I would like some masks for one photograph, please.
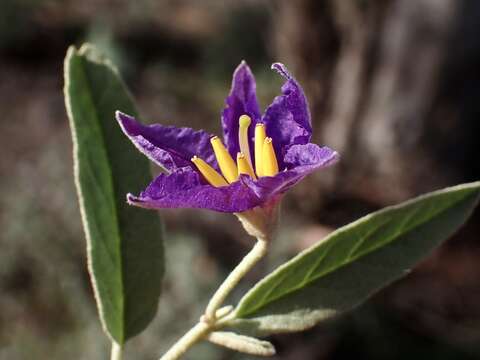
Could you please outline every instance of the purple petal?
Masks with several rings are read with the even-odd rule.
[[[339,156],[337,152],[325,146],[321,147],[313,143],[309,143],[304,145],[292,145],[288,150],[285,156],[284,160],[287,170],[294,169],[298,167],[314,167],[315,169],[327,166],[338,160]]]
[[[245,211],[261,204],[260,200],[249,187],[240,181],[236,182],[224,187],[215,187],[203,183],[198,173],[189,169],[184,168],[176,171],[170,174],[160,174],[138,197],[131,194],[127,194],[127,199],[130,204],[142,207],[155,209],[166,208],[200,208],[229,213]]]
[[[285,192],[313,171],[330,165],[336,162],[339,157],[338,153],[327,147],[320,147],[317,145],[311,143],[304,145],[294,145],[289,148],[285,157],[285,163],[287,170],[283,171],[272,177],[262,177],[255,181],[248,177],[242,179],[245,184],[250,187],[255,194],[264,202],[270,198]]]
[[[260,118],[260,112],[256,94],[256,86],[255,79],[249,67],[243,60],[233,74],[232,86],[229,95],[225,100],[226,106],[222,113],[222,126],[224,134],[225,144],[231,155],[235,158],[239,148],[238,137],[239,117],[244,114],[249,115],[252,119],[252,124],[249,130],[249,138],[252,139],[254,135],[254,127],[256,123]]]
[[[306,98],[302,89],[283,64],[275,63],[271,67],[286,79],[281,89],[283,94],[276,97],[270,106],[268,107],[262,120],[266,125],[267,131],[267,135],[272,138],[281,170],[284,167],[283,158],[289,146],[296,144],[305,144],[309,143],[311,137],[312,131],[310,115]]]
[[[165,126],[157,124],[147,126],[142,124],[132,117],[117,111],[116,117],[122,129],[138,149],[153,161],[170,172],[186,166],[192,167],[191,158],[195,155],[200,157],[218,170],[216,160],[210,142],[211,135],[204,131],[196,131],[190,128],[179,128],[171,126]]]

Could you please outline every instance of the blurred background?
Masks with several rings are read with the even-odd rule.
[[[63,98],[63,59],[68,45],[91,41],[112,57],[135,96],[145,120],[201,128],[220,134],[219,117],[235,66],[244,58],[256,74],[260,102],[263,108],[279,93],[281,79],[268,68],[274,60],[285,63],[304,87],[312,109],[315,142],[328,145],[342,153],[341,163],[307,178],[284,198],[282,223],[270,257],[250,274],[232,298],[237,300],[245,290],[270,269],[322,238],[328,232],[369,212],[431,190],[480,178],[478,142],[480,107],[480,2],[473,0],[297,0],[159,1],[149,0],[0,0],[0,359],[107,359],[110,346],[100,327],[86,268],[85,245],[72,176],[72,147]],[[406,277],[383,290],[358,309],[331,322],[302,333],[271,337],[279,353],[274,359],[480,359],[480,214],[478,210],[466,226]],[[210,294],[251,245],[234,216],[204,211],[161,211],[166,224],[167,270],[157,320],[127,346],[126,359],[155,359],[198,318]],[[203,343],[190,352],[185,359],[245,359],[250,358]]]

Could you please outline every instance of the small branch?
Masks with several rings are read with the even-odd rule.
[[[111,356],[111,360],[121,360],[122,358],[122,349],[121,345],[117,344],[117,343],[112,341]]]
[[[224,319],[232,309],[231,307],[226,307],[219,310],[226,298],[245,275],[260,259],[264,257],[267,251],[268,242],[258,237],[257,242],[250,252],[249,252],[229,275],[215,293],[207,306],[205,313],[201,318],[200,322],[193,327],[164,354],[159,360],[177,360],[190,348],[198,342],[209,335],[212,331],[217,330],[218,325],[221,321],[217,323],[217,320]]]
[[[186,351],[205,336],[211,331],[211,325],[205,322],[201,321],[192,328],[178,341],[159,359],[162,360],[176,360],[180,358]]]
[[[207,321],[214,322],[216,319],[215,313],[224,302],[227,297],[245,275],[246,273],[250,271],[257,262],[264,257],[267,251],[268,247],[267,241],[260,239],[258,239],[256,244],[252,249],[242,260],[237,266],[228,276],[212,297],[207,306],[205,313],[205,317]]]

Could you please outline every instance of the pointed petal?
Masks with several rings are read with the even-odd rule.
[[[221,187],[214,187],[203,182],[197,172],[184,168],[176,171],[170,174],[160,174],[138,197],[128,193],[127,199],[130,204],[142,207],[155,209],[168,208],[200,208],[229,213],[240,212],[253,208],[261,204],[260,200],[249,187],[242,182],[238,181],[227,186]]]
[[[204,131],[196,131],[190,128],[179,128],[171,126],[165,126],[158,124],[145,126],[132,117],[117,111],[116,117],[122,129],[138,149],[153,161],[170,172],[179,168],[187,166],[192,167],[190,159],[195,155],[201,158],[218,170],[218,168],[210,141],[211,135]]]
[[[239,151],[238,137],[239,117],[245,114],[251,117],[252,121],[249,130],[249,138],[253,139],[255,125],[261,117],[256,95],[256,86],[255,79],[249,67],[243,60],[233,74],[232,86],[229,95],[225,100],[226,106],[222,113],[222,126],[224,134],[225,144],[233,158]]]
[[[249,178],[242,178],[243,182],[252,189],[252,190],[263,202],[274,196],[285,192],[309,174],[316,170],[326,167],[335,163],[339,158],[338,153],[327,147],[320,147],[317,145],[311,143],[303,145],[294,145],[289,148],[285,157],[285,163],[287,170],[279,173],[273,177],[261,177],[257,181],[253,181]]]
[[[296,144],[307,144],[310,140],[312,132],[311,119],[307,101],[302,88],[290,74],[284,65],[280,63],[274,63],[271,68],[275,70],[286,79],[281,89],[283,94],[276,97],[272,103],[267,109],[262,120],[266,124],[268,136],[274,139],[275,150],[279,159],[280,168],[283,168],[283,158],[289,146]]]

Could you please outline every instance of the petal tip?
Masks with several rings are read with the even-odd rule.
[[[336,163],[340,160],[340,155],[338,152],[331,149],[327,147],[323,147],[332,153],[325,159],[324,166],[328,166],[332,165]]]
[[[137,197],[130,193],[129,192],[126,196],[126,200],[129,205],[135,205],[137,201],[135,200],[139,199]]]
[[[340,155],[337,151],[333,150],[332,149],[332,154],[331,158],[335,161],[338,161],[340,159]]]
[[[245,76],[252,77],[253,75],[251,69],[245,60],[242,60],[238,66],[236,68],[233,75],[233,79],[238,78],[241,76]]]
[[[248,68],[248,69],[250,68],[248,64],[245,59],[242,59],[240,63],[237,68]]]
[[[279,62],[278,62],[271,64],[271,69],[276,71],[282,76],[289,80],[293,79],[293,78],[287,69],[285,65]]]
[[[116,119],[119,123],[120,126],[125,133],[129,135],[134,136],[138,135],[138,123],[134,117],[124,113],[120,111],[116,111],[115,114]]]
[[[119,110],[116,110],[115,113],[115,117],[118,122],[122,122],[127,121],[132,119],[133,118],[129,115]]]
[[[146,206],[145,201],[138,197],[130,193],[129,192],[126,196],[126,200],[128,205],[130,205],[144,208],[148,208],[150,207]]]

